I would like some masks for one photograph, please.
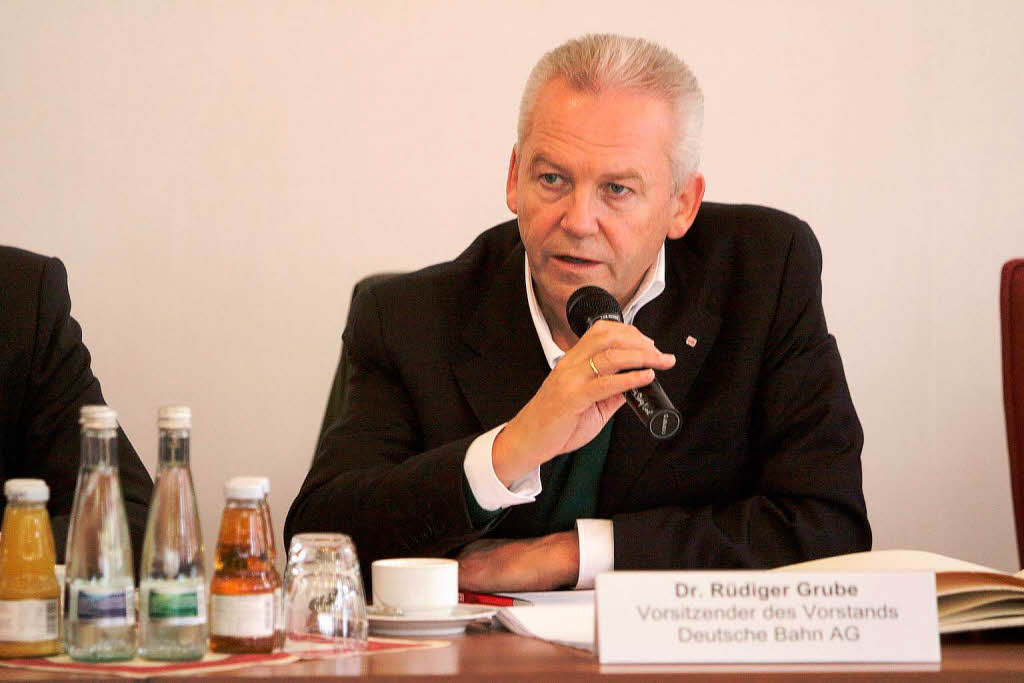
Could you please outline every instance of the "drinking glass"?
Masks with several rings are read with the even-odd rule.
[[[348,535],[336,533],[302,533],[294,536],[291,542],[285,574],[285,586],[286,636],[289,641],[305,644],[320,643],[336,646],[362,648],[366,646],[368,627],[364,589],[354,544]]]

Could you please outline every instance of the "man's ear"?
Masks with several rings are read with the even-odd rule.
[[[513,213],[518,215],[517,188],[519,159],[517,145],[513,145],[509,166],[506,188],[506,202],[508,207]]]
[[[667,236],[670,239],[678,239],[685,235],[694,222],[705,192],[705,177],[699,173],[694,173],[679,189],[675,198],[676,208]]]

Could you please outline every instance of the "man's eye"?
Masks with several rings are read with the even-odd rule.
[[[607,187],[608,191],[613,195],[619,197],[625,196],[631,192],[631,189],[623,185],[616,183],[609,183]]]
[[[540,178],[543,183],[547,185],[556,185],[560,180],[560,176],[555,173],[545,173],[540,175]]]

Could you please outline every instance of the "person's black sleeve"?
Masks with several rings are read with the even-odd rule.
[[[762,357],[753,412],[751,446],[761,467],[750,497],[697,507],[663,507],[614,515],[615,569],[651,568],[772,567],[822,557],[871,549],[871,536],[862,491],[860,456],[864,435],[852,404],[835,338],[828,332],[821,302],[821,252],[811,230],[803,222],[792,236],[778,289],[778,298]]]
[[[415,555],[443,555],[485,534],[501,518],[475,529],[467,507],[463,461],[475,434],[432,448],[425,448],[414,406],[383,343],[379,311],[372,286],[360,290],[353,301],[343,338],[344,353],[348,354],[349,370],[346,398],[340,419],[324,434],[307,477],[289,511],[284,528],[285,544],[296,533],[319,531],[342,532],[352,536],[364,568],[377,558]]]
[[[58,561],[63,563],[69,521],[79,466],[80,446],[79,410],[84,405],[105,403],[98,380],[91,371],[89,352],[83,342],[81,327],[70,314],[71,305],[65,268],[59,259],[50,258],[44,267],[39,289],[39,309],[29,384],[24,411],[27,426],[23,459],[19,470],[26,476],[43,478],[50,488],[49,511],[51,518]],[[118,428],[118,446],[120,474],[137,573],[153,483],[146,469],[123,431]]]

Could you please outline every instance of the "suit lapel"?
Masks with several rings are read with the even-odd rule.
[[[684,242],[676,249],[668,248],[665,291],[638,313],[634,323],[642,332],[653,339],[659,349],[676,354],[676,364],[669,370],[658,373],[659,382],[683,417],[684,427],[676,437],[663,441],[653,440],[627,405],[617,413],[600,489],[598,511],[603,512],[613,509],[626,501],[634,485],[652,457],[658,454],[680,449],[677,441],[685,431],[685,421],[691,412],[686,409],[686,398],[717,336],[721,323],[721,317],[710,298],[711,289],[702,262]]]
[[[456,359],[454,369],[456,379],[465,397],[484,429],[489,429],[512,418],[532,397],[546,377],[549,370],[528,310],[524,281],[524,250],[521,244],[516,246],[495,273],[493,284],[463,330],[465,347]]]
[[[550,372],[529,313],[524,283],[524,249],[519,243],[495,272],[493,283],[463,329],[464,346],[455,359],[454,370],[457,383],[484,430],[510,420],[532,397]],[[717,336],[722,319],[710,297],[711,288],[701,259],[684,243],[670,252],[667,264],[665,292],[641,310],[633,324],[655,341],[658,348],[677,354],[676,366],[659,374],[659,381],[685,421],[687,417],[686,398]],[[653,456],[679,449],[678,436],[663,442],[652,440],[628,407],[624,406],[616,416],[611,442],[600,487],[598,513],[605,513],[624,504],[641,474]]]

